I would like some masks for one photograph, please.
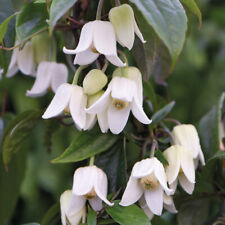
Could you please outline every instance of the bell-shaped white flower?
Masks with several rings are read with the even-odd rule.
[[[140,84],[141,79],[141,75],[137,77],[139,77],[140,78],[135,80],[131,78],[122,77],[118,76],[114,76],[109,84],[107,89],[103,95],[92,105],[86,111],[91,114],[96,114],[104,111],[105,118],[108,122],[109,128],[113,134],[117,134],[121,132],[124,128],[127,122],[129,116],[130,110],[138,121],[144,124],[148,124],[152,122],[149,120],[144,111],[142,106],[143,102],[142,88],[142,84]]]
[[[102,201],[103,201],[108,205],[113,207],[113,203],[109,202],[106,197],[107,195],[107,185],[108,187],[107,177],[105,173],[99,168],[95,166],[88,166],[86,167],[82,167],[77,169],[74,174],[73,185],[72,193],[72,197],[69,204],[68,213],[71,212],[77,212],[81,210],[85,204],[88,199],[89,203],[93,209],[93,210],[98,211],[102,209]]]
[[[109,19],[113,26],[115,30],[117,40],[123,47],[127,47],[130,51],[132,49],[134,41],[134,34],[135,32],[140,39],[144,44],[146,42],[143,37],[138,27],[134,16],[133,9],[127,4],[122,4],[122,5],[112,8],[109,13]]]
[[[79,222],[85,223],[86,217],[86,207],[84,206],[78,211],[74,211],[74,212],[70,210],[70,211],[68,210],[69,204],[71,200],[72,196],[72,190],[66,190],[60,197],[60,203],[61,215],[61,219],[62,225],[67,225],[67,221],[66,223],[67,219],[71,225],[78,225],[81,223]]]
[[[66,66],[65,65],[60,63],[43,61],[39,65],[37,69],[37,73],[35,82],[32,88],[32,89],[27,91],[26,95],[32,97],[36,97],[44,95],[47,91],[49,87],[50,88],[55,92],[60,85],[67,82],[68,75],[68,71]]]
[[[59,86],[53,99],[48,107],[42,117],[43,119],[47,119],[60,115],[63,111],[67,113],[70,113],[74,122],[76,126],[79,130],[84,129],[86,122],[86,114],[85,109],[87,102],[87,97],[84,93],[82,87],[76,85],[65,83]]]
[[[205,165],[205,161],[203,153],[201,148],[200,143],[199,137],[196,129],[193,125],[189,124],[181,124],[183,125],[178,125],[174,127],[172,133],[174,137],[175,141],[174,145],[175,144],[180,145],[182,146],[192,153],[193,157],[195,160],[196,167],[200,158],[202,165]]]
[[[87,23],[82,27],[80,39],[77,47],[75,50],[71,50],[63,48],[64,53],[69,54],[76,54],[74,61],[74,64],[85,65],[89,64],[95,61],[100,54],[104,54],[108,61],[109,61],[116,66],[121,67],[126,66],[120,59],[117,54],[116,40],[115,33],[113,27],[111,23],[106,21],[95,20]]]
[[[177,185],[178,180],[183,189],[189,194],[193,194],[192,193],[194,189],[195,181],[195,174],[194,161],[191,152],[190,152],[182,146],[178,145],[173,145],[164,151],[163,154],[167,160],[169,164],[165,169],[169,185],[174,191],[175,192]]]
[[[138,200],[144,195],[144,198],[149,209],[152,213],[157,215],[161,215],[163,207],[163,198],[164,190],[169,196],[172,192],[172,190],[168,188],[167,183],[167,178],[162,164],[157,158],[153,157],[154,158],[148,158],[136,163],[134,166],[126,188],[121,201],[119,204],[123,206],[128,206],[134,203]]]

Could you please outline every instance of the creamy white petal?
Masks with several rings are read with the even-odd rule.
[[[163,204],[163,190],[160,185],[156,188],[151,190],[145,190],[145,192],[144,193],[146,202],[149,208],[152,212],[152,213],[160,216],[162,214]]]
[[[147,116],[143,110],[143,108],[139,103],[136,95],[135,95],[132,103],[132,107],[131,109],[134,116],[134,117],[142,123],[145,124],[149,124],[153,121],[151,120],[149,120]]]
[[[51,74],[51,86],[53,91],[56,92],[57,88],[63,83],[66,83],[68,78],[68,70],[65,64],[59,63],[51,62],[51,64],[48,72]]]
[[[79,196],[72,193],[68,206],[66,210],[66,214],[69,216],[70,216],[77,213],[78,212],[84,207],[86,200],[83,196]]]
[[[132,176],[136,178],[141,178],[146,176],[152,173],[154,168],[154,160],[151,158],[146,158],[148,159],[144,159],[139,162],[135,163],[135,164],[132,170]]]
[[[107,110],[104,111],[97,114],[98,123],[102,133],[106,133],[108,131],[109,127],[108,121]]]
[[[97,178],[95,179],[94,188],[97,195],[100,199],[104,201],[107,205],[112,206],[115,204],[110,202],[106,199],[107,193],[108,183],[106,174],[100,169],[98,167],[96,171],[97,175]]]
[[[86,216],[86,209],[85,204],[82,209],[75,213],[69,216],[69,214],[67,217],[71,225],[80,225],[81,221],[83,225],[84,222],[85,224]]]
[[[180,157],[179,150],[180,146],[176,145],[173,145],[164,151],[163,154],[167,160],[169,165],[168,164],[165,168],[166,174],[168,181],[169,184],[173,183],[177,178],[180,168]]]
[[[61,219],[62,225],[66,225],[66,210],[69,204],[72,193],[72,191],[70,190],[66,190],[68,191],[63,192],[60,197],[60,205],[61,215]]]
[[[173,201],[173,198],[172,197],[167,195],[164,193],[163,198],[163,203],[164,201],[163,207],[168,211],[172,213],[176,213],[179,211],[177,211]]]
[[[115,55],[105,55],[106,59],[114,65],[119,67],[123,67],[126,66],[126,63],[123,63],[119,57],[118,58],[117,54],[113,54]]]
[[[87,97],[88,96],[84,95],[83,88],[79,86],[75,85],[73,85],[73,87],[70,101],[69,106],[71,115],[75,124],[79,130],[84,129],[86,122],[86,114],[85,110],[87,102]]]
[[[145,200],[144,196],[142,196],[139,201],[140,206],[149,219],[150,221],[152,219],[154,215],[149,208]]]
[[[114,134],[119,134],[124,128],[125,127],[129,117],[130,109],[130,105],[127,106],[123,109],[121,109],[119,110],[114,107],[113,104],[111,104],[108,109],[108,122],[110,131]]]
[[[68,106],[70,98],[71,98],[72,90],[72,85],[66,83],[61,85],[60,86],[57,90],[55,95],[53,99],[48,107],[42,117],[44,119],[46,119],[57,116],[58,115],[63,112],[64,109]]]
[[[192,193],[194,189],[195,183],[191,183],[185,176],[184,174],[180,174],[178,180],[179,178],[179,182],[182,187],[188,194],[192,194]]]
[[[95,114],[88,114],[87,112],[86,117],[86,123],[84,129],[85,130],[89,130],[93,128],[95,124],[97,119]]]
[[[74,174],[73,185],[73,194],[78,195],[84,195],[91,191],[97,179],[98,173],[97,175],[96,168],[97,170],[96,166],[88,166],[86,167],[82,167],[77,169]]]
[[[34,75],[35,71],[34,54],[34,52],[33,47],[31,42],[28,42],[24,45],[23,49],[18,51],[17,56],[17,63],[20,71],[25,74],[28,75]]]
[[[48,62],[41,62],[38,67],[35,82],[31,90],[29,90],[26,92],[26,96],[35,97],[41,96],[45,94],[50,86],[51,82],[51,78],[52,74],[50,68],[49,69],[50,65]],[[64,83],[67,81],[63,82]]]
[[[99,54],[92,52],[91,49],[88,49],[82,52],[77,53],[74,59],[74,64],[82,65],[86,65],[91,63],[95,61],[98,58]]]
[[[98,211],[102,209],[102,201],[99,197],[95,197],[95,198],[89,200],[89,202],[94,211]]]
[[[205,165],[205,160],[204,155],[201,149],[200,149],[199,153],[199,157],[200,161],[203,166]]]
[[[14,48],[11,58],[10,63],[8,67],[8,71],[7,72],[6,77],[8,77],[8,78],[13,76],[18,72],[17,59],[18,52],[18,48],[16,48],[15,50]]]
[[[142,43],[146,43],[146,41],[144,39],[142,34],[139,29],[135,20],[134,18],[134,30],[136,34],[142,42]]]
[[[114,98],[122,100],[127,102],[131,102],[134,96],[137,91],[136,85],[135,82],[129,79],[121,77],[114,77],[112,80],[112,90],[111,94],[112,98]]]
[[[178,181],[178,177],[174,182],[169,185],[170,189],[174,190],[173,191],[171,194],[172,196],[175,192],[177,187]]]
[[[134,177],[131,175],[127,184],[126,188],[124,192],[121,200],[119,204],[123,206],[128,206],[132,204],[133,204],[140,199],[144,191],[139,183],[138,179]]]

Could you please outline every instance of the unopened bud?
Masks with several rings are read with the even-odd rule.
[[[104,91],[101,91],[97,92],[97,93],[93,95],[89,95],[88,97],[87,104],[87,108],[88,108],[98,100],[104,93]]]

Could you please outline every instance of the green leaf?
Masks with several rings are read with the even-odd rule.
[[[87,224],[90,225],[96,225],[97,216],[97,212],[93,210],[89,207],[88,208]]]
[[[41,222],[41,225],[58,225],[60,221],[61,216],[60,213],[60,207],[59,203],[57,203],[53,205],[47,212],[44,216]]]
[[[151,225],[151,224],[148,218],[145,214],[142,209],[141,209],[136,205],[135,204],[125,207],[119,205],[119,200],[118,200],[113,203],[115,203],[114,206],[110,207],[106,207],[106,211],[115,221],[121,225]]]
[[[193,13],[197,15],[199,22],[199,28],[201,27],[202,23],[202,17],[200,9],[199,9],[197,4],[196,4],[195,0],[181,0],[181,4],[182,3],[188,7]]]
[[[19,13],[14,13],[14,14],[10,16],[1,23],[0,28],[0,42],[2,42],[5,35],[7,31],[8,25],[11,19]]]
[[[5,130],[3,138],[2,145],[3,161],[5,166],[7,166],[10,161],[13,154],[20,148],[20,144],[24,141],[34,128],[37,124],[41,118],[42,112],[38,111],[29,110],[24,112],[20,114],[11,121],[10,122]]]
[[[199,133],[201,141],[202,148],[206,159],[213,158],[215,154],[216,155],[220,154],[221,150],[220,149],[220,123],[222,115],[221,109],[222,111],[223,104],[225,97],[225,91],[221,96],[217,104],[218,105],[213,106],[211,110],[200,120],[199,127]]]
[[[66,149],[62,155],[51,161],[54,163],[77,162],[83,160],[107,150],[114,144],[115,144],[119,137],[110,133],[104,134],[103,134],[98,130],[100,129],[91,129],[93,130],[89,131],[78,132],[75,136],[70,146]]]
[[[48,25],[46,21],[48,18],[48,14],[46,6],[46,3],[42,2],[29,2],[31,3],[25,5],[22,9],[20,14],[17,16],[16,25],[16,32],[18,40],[21,42],[29,38],[36,33],[38,33],[47,29]]]
[[[145,82],[144,80],[143,85],[144,96],[145,96],[151,101],[153,108],[154,111],[157,107],[157,104],[156,95],[154,90],[150,82]]]
[[[161,151],[160,150],[156,150],[154,156],[165,166],[169,165],[168,162]]]
[[[38,223],[27,223],[25,224],[21,224],[24,225],[41,225]]]
[[[49,28],[51,34],[56,23],[71,7],[75,4],[77,0],[53,0],[50,9],[50,15]]]
[[[187,27],[187,19],[184,8],[178,0],[147,0],[149,1],[143,0],[128,0],[133,3],[134,3],[141,12],[146,20],[153,28],[156,33],[159,37],[164,43],[167,47],[169,51],[172,58],[172,68],[174,67],[178,57],[182,50],[184,44]]]
[[[153,127],[154,126],[168,115],[173,108],[175,104],[175,101],[173,101],[171,102],[165,106],[155,113],[152,117],[152,124],[151,122],[150,127]]]

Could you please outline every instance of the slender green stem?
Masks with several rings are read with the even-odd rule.
[[[89,166],[93,166],[94,164],[95,156],[93,156],[90,158],[89,165]]]
[[[97,11],[96,16],[96,20],[101,20],[101,14],[104,1],[105,0],[99,0]]]
[[[80,66],[77,70],[74,76],[72,84],[77,85],[78,79],[80,74],[82,70],[86,68],[88,65],[83,65],[85,66]]]
[[[120,0],[115,0],[115,6],[120,6]]]
[[[118,52],[122,57],[126,64],[126,67],[128,67],[128,60],[125,53],[122,51],[118,49],[117,52],[118,50]]]
[[[105,57],[105,63],[103,67],[102,66],[102,71],[104,74],[106,70],[108,66],[108,64],[109,64],[107,59]]]
[[[50,0],[46,0],[46,7],[49,15],[50,11]]]
[[[152,142],[152,146],[150,152],[150,158],[153,157],[154,157],[155,151],[157,145],[157,141],[154,139]]]

